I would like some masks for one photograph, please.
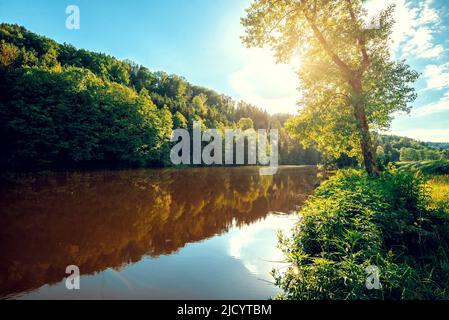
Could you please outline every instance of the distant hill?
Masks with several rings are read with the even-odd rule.
[[[426,145],[428,145],[430,147],[437,149],[445,150],[449,150],[449,143],[439,143],[431,142],[427,142]]]

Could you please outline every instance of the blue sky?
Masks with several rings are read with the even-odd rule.
[[[296,112],[298,108],[294,103],[298,98],[298,82],[294,71],[295,65],[276,65],[269,50],[259,49],[246,49],[240,42],[239,36],[244,32],[239,21],[251,0],[134,0],[130,1],[108,0],[89,1],[85,0],[0,0],[0,21],[20,24],[35,32],[62,42],[70,43],[80,48],[104,52],[122,59],[131,59],[154,70],[160,70],[185,76],[192,83],[209,87],[218,91],[258,105],[272,112]],[[369,9],[374,13],[387,3],[395,3],[397,23],[393,37],[392,50],[397,58],[403,58],[423,75],[416,85],[419,95],[411,115],[397,115],[393,123],[391,132],[427,141],[449,141],[449,4],[444,0],[370,0]],[[82,27],[78,30],[69,30],[65,28],[66,7],[73,4],[80,8]]]

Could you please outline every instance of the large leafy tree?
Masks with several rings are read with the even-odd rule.
[[[410,110],[409,104],[417,97],[412,85],[419,75],[410,69],[403,61],[395,63],[390,56],[390,36],[394,22],[392,18],[393,6],[389,6],[368,22],[368,13],[364,8],[362,0],[255,0],[247,10],[247,16],[241,20],[246,29],[246,34],[242,39],[247,46],[271,46],[279,62],[285,62],[297,55],[301,57],[301,66],[299,72],[302,94],[300,104],[303,108],[299,116],[288,122],[287,127],[306,146],[314,143],[325,155],[337,157],[343,154],[362,157],[367,171],[372,175],[379,175],[371,130],[385,129],[389,126],[394,112]]]

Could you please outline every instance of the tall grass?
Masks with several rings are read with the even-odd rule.
[[[420,172],[390,168],[378,179],[370,178],[361,170],[342,170],[320,186],[299,213],[300,218],[291,238],[280,237],[280,246],[283,250],[288,266],[286,270],[273,273],[277,284],[284,292],[279,299],[424,299],[449,299],[449,215],[432,203],[427,180]],[[378,267],[382,287],[372,291],[366,286],[367,269],[373,266]],[[445,199],[446,178],[436,178],[433,186],[436,199]]]
[[[449,175],[440,175],[432,177],[429,181],[429,187],[430,185],[432,203],[435,207],[439,207],[444,209],[449,214]]]

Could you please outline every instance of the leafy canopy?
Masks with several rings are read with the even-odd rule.
[[[395,6],[389,6],[372,19],[368,19],[368,13],[361,0],[276,0],[255,0],[247,10],[247,16],[241,20],[246,29],[246,34],[242,39],[247,46],[271,46],[279,62],[287,62],[293,57],[300,57],[299,75],[301,95],[299,116],[287,122],[287,130],[306,146],[314,144],[326,156],[337,158],[343,154],[354,156],[361,156],[360,148],[362,135],[358,127],[353,108],[354,102],[353,84],[360,80],[361,88],[361,95],[367,118],[369,129],[378,130],[389,128],[393,112],[403,111],[410,112],[409,104],[417,97],[411,83],[417,80],[418,74],[410,69],[403,61],[392,61],[390,48],[391,42],[390,37],[394,23],[392,15]]]

